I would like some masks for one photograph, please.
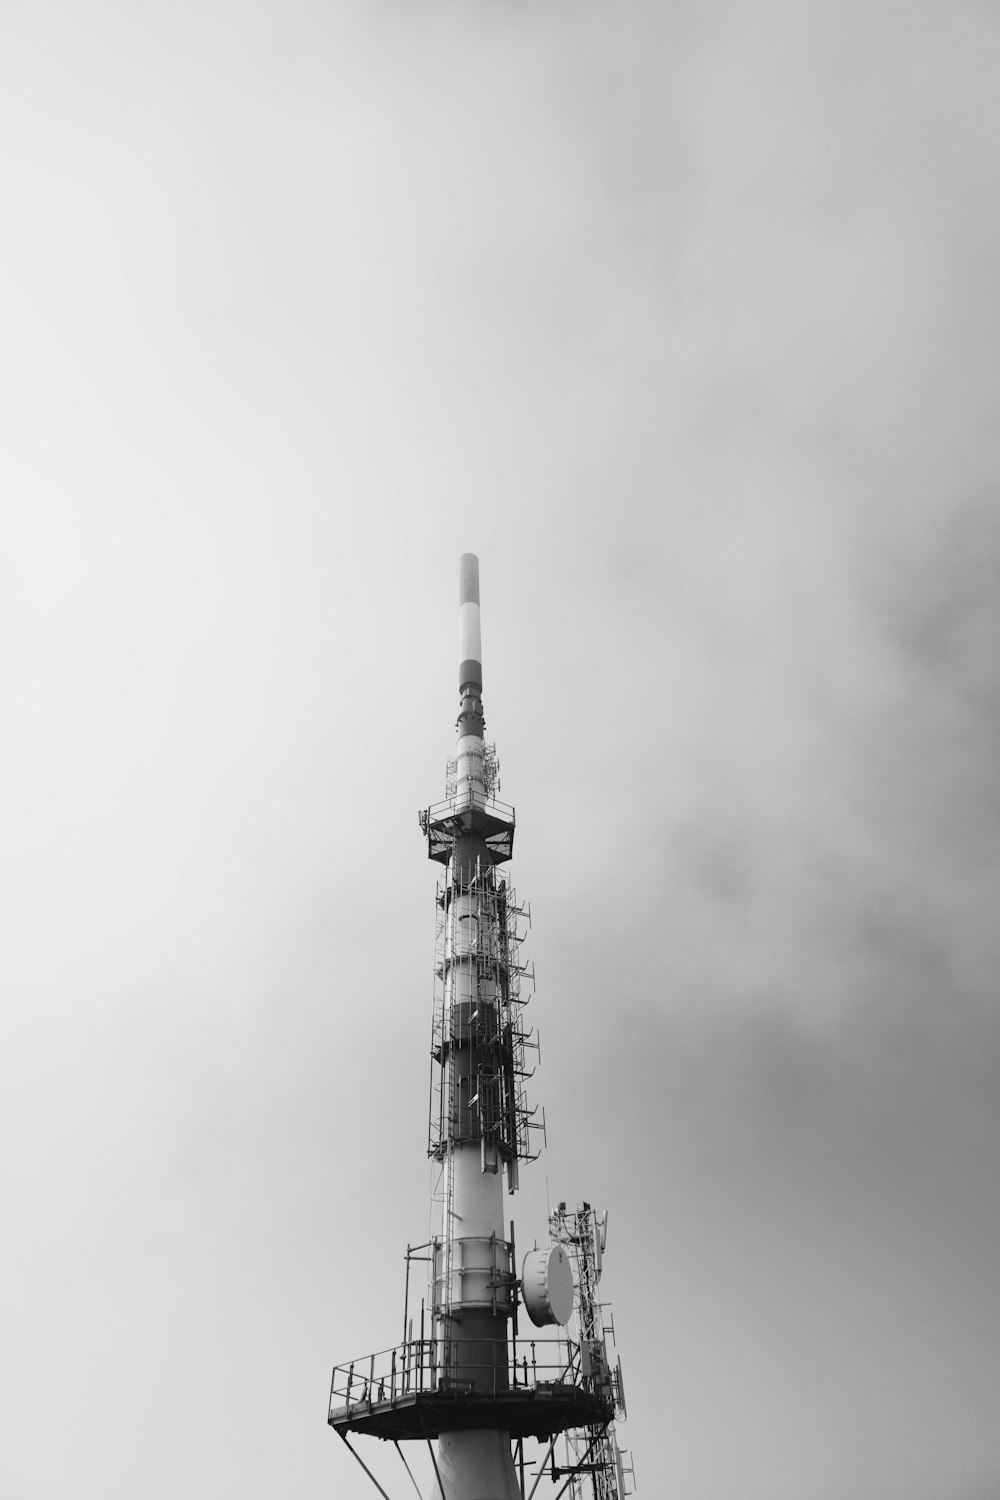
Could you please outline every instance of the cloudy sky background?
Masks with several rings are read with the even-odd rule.
[[[373,1495],[324,1422],[330,1364],[399,1338],[405,1243],[427,1237],[426,1111],[434,884],[413,814],[440,795],[454,728],[457,554],[482,556],[487,721],[519,819],[514,878],[530,905],[549,1147],[515,1205],[521,1242],[543,1232],[546,1194],[611,1209],[607,1278],[625,1371],[639,1495],[700,1500],[995,1500],[1000,1491],[1000,1023],[997,1010],[1000,225],[1000,9],[989,3],[412,3],[5,3],[0,10],[0,407],[3,838],[0,844],[3,1194],[0,1488],[14,1500]]]

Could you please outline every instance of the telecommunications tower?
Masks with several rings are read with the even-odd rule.
[[[383,1497],[392,1498],[351,1442],[351,1435],[372,1435],[394,1445],[405,1469],[404,1483],[421,1493],[401,1443],[427,1444],[433,1478],[429,1500],[530,1500],[543,1479],[550,1481],[539,1500],[622,1500],[631,1492],[614,1425],[626,1416],[620,1362],[610,1363],[607,1338],[614,1335],[598,1293],[608,1225],[587,1202],[550,1213],[543,1247],[530,1249],[517,1269],[513,1223],[504,1221],[504,1194],[517,1190],[520,1166],[539,1154],[532,1147],[545,1126],[527,1102],[528,1057],[539,1044],[524,1020],[529,974],[520,954],[527,914],[502,870],[512,857],[515,810],[499,801],[496,749],[484,741],[478,558],[468,553],[461,557],[458,749],[448,768],[445,799],[418,814],[430,859],[443,867],[437,890],[428,1154],[435,1164],[435,1231],[427,1244],[407,1248],[402,1343],[333,1368],[328,1420]],[[414,1264],[427,1271],[423,1296],[415,1288]],[[534,1327],[518,1327],[522,1309]]]

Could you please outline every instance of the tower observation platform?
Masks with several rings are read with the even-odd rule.
[[[495,1362],[487,1373],[492,1377],[490,1388],[461,1387],[436,1365],[434,1340],[417,1340],[334,1368],[330,1397],[329,1424],[338,1431],[363,1433],[389,1440],[437,1438],[446,1431],[498,1428],[517,1438],[547,1439],[570,1428],[606,1427],[617,1411],[613,1377],[607,1371],[592,1379],[581,1379],[579,1363],[566,1365],[564,1347],[560,1341],[525,1340],[497,1345]]]
[[[418,814],[419,823],[427,839],[428,858],[446,865],[451,860],[457,838],[474,838],[485,846],[487,860],[495,865],[507,862],[512,858],[515,821],[515,809],[485,795],[473,800],[453,796],[432,805]]]

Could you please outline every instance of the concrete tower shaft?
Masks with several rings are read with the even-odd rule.
[[[444,1003],[447,1040],[442,1091],[448,1103],[442,1164],[445,1188],[432,1298],[436,1333],[456,1384],[470,1391],[497,1395],[508,1390],[507,1322],[514,1304],[512,1249],[504,1233],[503,1133],[490,1133],[490,1116],[504,1096],[503,956],[499,951],[506,926],[505,885],[496,878],[495,855],[488,842],[479,576],[478,557],[464,553],[459,568],[459,696],[453,841],[444,890],[447,906]],[[439,1471],[445,1500],[515,1500],[520,1493],[511,1455],[509,1435],[501,1429],[442,1432],[439,1447]],[[512,1190],[516,1179],[516,1156],[507,1162]]]

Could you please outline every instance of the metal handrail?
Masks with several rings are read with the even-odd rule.
[[[469,794],[457,794],[438,801],[421,810],[421,816],[433,822],[449,813],[455,814],[469,810]],[[513,823],[515,819],[515,808],[495,797],[484,794],[473,795],[472,804],[476,809],[493,812],[503,820]]]
[[[329,1415],[396,1401],[408,1396],[436,1391],[482,1390],[480,1380],[449,1376],[441,1339],[414,1339],[334,1367],[331,1380]],[[578,1362],[567,1361],[564,1345],[557,1340],[475,1341],[479,1347],[492,1343],[492,1360],[478,1364],[462,1363],[462,1377],[471,1377],[492,1372],[491,1393],[495,1395],[555,1386],[599,1389],[600,1381],[580,1375]]]

